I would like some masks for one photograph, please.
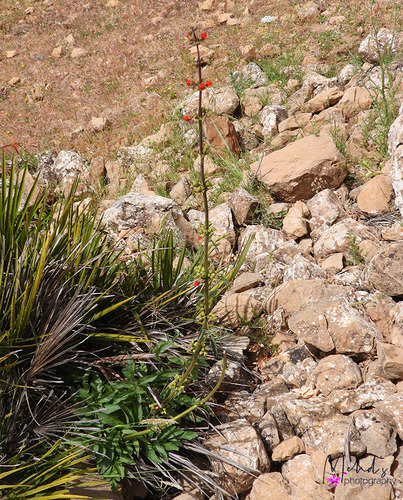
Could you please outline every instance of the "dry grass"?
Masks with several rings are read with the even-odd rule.
[[[300,21],[295,16],[295,7],[299,2],[288,0],[255,0],[249,8],[249,17],[242,17],[246,2],[236,0],[233,12],[242,23],[233,27],[216,23],[215,9],[209,13],[201,12],[197,0],[122,0],[114,7],[107,7],[107,1],[75,0],[3,0],[0,16],[0,144],[6,144],[10,136],[21,144],[24,151],[35,152],[47,150],[73,149],[89,159],[99,155],[113,157],[120,145],[132,145],[159,128],[169,117],[170,112],[188,90],[183,80],[195,72],[187,52],[181,48],[186,42],[185,36],[190,25],[202,28],[213,22],[213,27],[209,28],[209,44],[216,52],[215,60],[205,71],[205,76],[219,86],[227,81],[231,71],[243,66],[239,48],[250,43],[259,49],[266,43],[276,44],[285,52],[303,57],[308,54],[314,55],[333,70],[349,61],[351,51],[355,54],[359,41],[371,31],[370,0],[344,0],[319,1],[322,10],[332,9],[331,16],[344,15],[347,21],[336,27],[331,27],[323,15],[316,24]],[[375,19],[378,26],[402,25],[403,8],[391,1],[378,1]],[[105,131],[95,133],[85,130],[92,116],[108,116],[111,124]],[[75,37],[74,47],[84,48],[88,53],[77,60],[70,57],[72,48],[64,39],[71,34]],[[282,22],[265,26],[259,20],[266,15],[280,16]],[[52,57],[52,49],[63,46],[64,54],[59,58]],[[9,50],[17,50],[17,56],[7,60],[4,53]],[[7,83],[14,76],[22,81],[11,88]],[[81,133],[73,133],[80,126],[85,128]],[[340,31],[340,37],[331,35],[334,30]]]

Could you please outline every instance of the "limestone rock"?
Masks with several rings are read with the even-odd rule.
[[[87,51],[85,49],[76,47],[75,49],[74,47],[71,53],[70,56],[72,59],[77,59],[82,57],[86,55]]]
[[[44,160],[39,162],[38,169],[40,173],[40,183],[50,186],[58,185],[60,190],[65,194],[69,192],[76,179],[80,179],[81,181],[78,192],[82,194],[88,193],[86,184],[88,180],[89,168],[87,163],[81,156],[74,152],[70,151],[61,151],[53,161]]]
[[[344,265],[343,260],[344,262],[344,257],[343,253],[335,253],[326,258],[321,264],[322,269],[327,272],[333,275],[337,273],[343,269]]]
[[[403,377],[403,347],[399,347],[392,344],[388,344],[380,342],[378,342],[377,348],[377,352],[379,360],[386,378],[393,380],[397,379],[402,381]]]
[[[237,93],[233,87],[227,86],[229,87],[223,87],[213,92],[212,91],[211,99],[213,102],[212,108],[214,112],[218,115],[232,115],[239,106],[239,99]]]
[[[253,217],[257,209],[259,204],[259,200],[244,189],[242,188],[236,188],[231,196],[228,201],[235,219],[238,225],[244,225],[252,222]]]
[[[403,32],[396,33],[393,31],[386,28],[381,28],[376,35],[370,34],[360,44],[358,51],[363,60],[367,62],[374,63],[378,62],[379,56],[387,53],[393,55],[403,51]]]
[[[309,199],[319,190],[327,188],[339,188],[347,173],[339,166],[339,152],[329,135],[319,136],[311,135],[290,144],[281,150],[271,153],[264,158],[259,168],[260,161],[251,165],[251,171],[255,174],[259,171],[259,177],[280,201],[292,202]]]
[[[317,239],[322,233],[344,215],[343,208],[333,191],[326,189],[317,194],[307,202],[307,206],[310,211],[311,215],[309,222],[310,231],[312,239]]]
[[[175,200],[178,204],[182,204],[183,203],[188,199],[191,194],[191,187],[189,182],[187,178],[186,177],[182,177],[172,188],[170,192],[170,197]]]
[[[326,274],[324,270],[319,266],[301,255],[297,255],[287,262],[287,266],[284,272],[283,279],[284,282],[289,281],[303,280],[324,279],[326,278]]]
[[[376,240],[376,232],[365,226],[365,225],[350,218],[346,218],[324,231],[318,240],[314,245],[314,254],[316,258],[325,258],[334,253],[343,253],[346,257],[351,258],[353,250],[352,248],[352,244],[359,245],[362,240]]]
[[[240,362],[229,360],[227,364],[222,382],[220,386],[221,391],[239,390],[243,388],[243,386],[248,387],[250,382],[250,377]],[[218,361],[211,367],[206,376],[206,383],[213,388],[218,382],[222,374],[223,366],[221,361]]]
[[[288,483],[279,472],[275,472],[271,473],[267,473],[263,474],[253,482],[252,490],[246,498],[246,500],[291,500],[294,498],[290,487]]]
[[[375,410],[382,416],[386,419],[387,423],[394,429],[396,429],[401,440],[403,437],[403,393],[396,393],[390,395],[383,399],[376,402],[374,405]]]
[[[274,136],[278,133],[277,124],[283,120],[288,117],[288,111],[285,107],[281,106],[274,106],[270,105],[264,107],[259,116],[260,122],[263,128],[262,130],[262,134],[265,138]]]
[[[211,64],[215,56],[215,52],[209,48],[202,45],[200,45],[199,48],[200,60],[202,65],[206,65]],[[197,60],[197,49],[195,46],[190,48],[190,52],[196,62]]]
[[[231,121],[227,118],[223,116],[207,116],[205,119],[205,126],[206,138],[215,152],[224,158],[229,158],[231,154],[238,158],[239,154],[239,145],[235,128]]]
[[[355,308],[351,307],[346,299],[332,299],[319,303],[315,303],[296,312],[288,319],[288,326],[293,332],[308,345],[327,353],[334,351],[339,354],[353,355],[364,358],[368,357],[373,350],[376,339],[381,340],[381,334],[369,318]]]
[[[292,459],[296,455],[304,453],[305,449],[305,446],[302,440],[299,437],[295,436],[282,442],[274,448],[272,455],[272,460],[279,462],[286,461]]]
[[[370,93],[365,88],[361,87],[349,87],[345,92],[342,98],[338,103],[337,106],[343,113],[345,117],[350,118],[354,114],[356,114],[361,111],[369,109],[372,103],[372,99]]]
[[[257,425],[260,434],[263,440],[266,447],[269,451],[273,450],[280,442],[279,432],[278,432],[276,420],[270,412],[266,412],[262,418],[258,420]]]
[[[239,275],[234,281],[230,289],[230,293],[239,293],[256,287],[262,283],[263,279],[260,274],[256,273],[245,272]]]
[[[284,463],[282,467],[282,475],[289,483],[291,487],[294,499],[310,499],[333,500],[333,494],[327,490],[327,486],[326,485],[315,482],[313,478],[313,469],[312,460],[310,456],[306,454],[301,454],[296,456],[292,459]]]
[[[174,201],[174,200],[155,195],[149,195],[130,192],[119,199],[104,211],[103,220],[113,231],[118,232],[138,227],[147,227],[153,217],[156,213],[162,217],[172,210],[180,211],[180,209]]]
[[[321,393],[327,396],[334,390],[341,389],[356,388],[362,381],[361,372],[359,366],[347,356],[343,355],[330,355],[320,361],[307,380],[307,385],[313,384]]]
[[[287,236],[293,239],[297,239],[302,237],[308,233],[308,224],[306,219],[310,214],[309,210],[306,204],[298,200],[290,209],[286,215],[283,220],[283,230]]]
[[[288,118],[284,119],[280,122],[278,126],[278,130],[280,133],[289,130],[295,130],[300,128],[304,128],[308,123],[312,116],[312,113],[298,113]]]
[[[391,168],[390,172],[393,182],[393,188],[396,196],[395,203],[401,214],[403,215],[403,108],[401,108],[399,115],[393,123],[389,131],[388,138],[388,149],[391,156]]]
[[[240,247],[246,244],[250,237],[254,236],[246,257],[246,262],[256,261],[260,259],[270,259],[273,252],[280,248],[292,245],[297,249],[297,245],[293,242],[288,241],[283,232],[275,229],[269,228],[259,225],[254,225],[250,226],[247,226],[241,233],[239,240]]]
[[[211,459],[221,479],[222,485],[230,491],[235,490],[238,494],[248,491],[252,485],[254,480],[253,476],[249,473],[225,461],[227,459],[251,470],[256,476],[263,472],[268,472],[270,468],[270,461],[264,448],[263,443],[252,426],[244,418],[230,423],[217,426],[216,430],[220,433],[213,436],[203,443],[206,447],[219,455],[222,460]]]
[[[243,68],[241,72],[238,77],[241,81],[245,81],[250,80],[254,82],[255,86],[263,86],[268,84],[268,77],[256,63],[251,62]]]
[[[380,174],[374,177],[364,184],[363,187],[357,197],[357,203],[360,210],[369,214],[376,214],[390,211],[389,205],[393,194],[392,180],[390,176]]]
[[[340,412],[348,414],[358,410],[372,407],[377,401],[382,401],[390,395],[395,393],[396,389],[393,383],[388,380],[380,378],[367,381],[355,389],[345,390],[333,390],[328,399],[331,404]]]
[[[393,297],[398,297],[403,295],[403,241],[392,243],[381,249],[380,249],[372,259],[368,266],[368,278],[371,284],[377,289],[387,295]]]
[[[212,313],[217,319],[221,319],[226,324],[237,326],[245,321],[250,321],[260,314],[263,309],[262,303],[253,298],[249,293],[245,292],[239,293],[232,293],[222,298],[215,306],[212,311]]]
[[[297,10],[298,18],[303,21],[313,21],[318,19],[320,14],[320,10],[318,4],[312,1],[307,2],[297,6]]]
[[[332,87],[319,93],[305,104],[304,104],[303,108],[305,112],[310,113],[318,113],[331,106],[335,105],[343,96],[343,92],[336,87]]]

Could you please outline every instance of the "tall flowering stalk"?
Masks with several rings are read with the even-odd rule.
[[[204,238],[203,247],[204,256],[202,278],[204,282],[204,309],[200,314],[203,319],[201,332],[197,341],[192,346],[193,353],[189,365],[179,379],[174,381],[172,385],[173,391],[165,400],[162,405],[165,407],[174,396],[176,390],[183,390],[188,379],[197,363],[200,354],[205,353],[205,339],[209,329],[210,309],[210,296],[209,291],[211,278],[212,274],[210,270],[209,255],[209,245],[212,228],[210,227],[208,197],[207,195],[208,187],[205,176],[204,159],[203,118],[202,92],[213,84],[210,80],[203,82],[200,49],[200,45],[207,37],[207,31],[197,35],[196,30],[192,27],[190,32],[187,36],[189,42],[194,43],[196,47],[196,63],[198,71],[198,81],[196,82],[186,78],[185,83],[190,87],[197,87],[199,92],[198,101],[198,110],[197,117],[198,123],[201,189],[203,200],[204,216],[204,226],[201,232]],[[225,354],[224,352],[222,372],[219,381],[203,402],[207,401],[216,391],[222,382],[227,363]],[[190,122],[192,118],[187,115],[182,118],[187,122]],[[199,281],[195,281],[193,286],[199,286]]]

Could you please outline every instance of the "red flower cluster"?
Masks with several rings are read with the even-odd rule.
[[[205,32],[201,34],[201,40],[206,40],[207,36],[207,32]]]
[[[199,286],[200,282],[199,284],[199,281],[195,281],[194,284],[195,287]]]
[[[192,85],[192,81],[189,79],[185,79],[185,81],[187,85],[187,86],[191,86]]]
[[[190,120],[190,117],[187,115],[182,118],[187,122],[191,121]]]
[[[202,83],[200,83],[199,86],[199,90],[203,90],[207,87]]]

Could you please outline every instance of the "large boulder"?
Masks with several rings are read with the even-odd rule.
[[[340,166],[339,153],[334,143],[328,133],[319,136],[311,135],[292,143],[280,150],[267,155],[261,163],[257,162],[251,165],[251,171],[260,178],[280,201],[291,202],[310,199],[317,192],[327,188],[338,188],[344,180],[347,172]]]

